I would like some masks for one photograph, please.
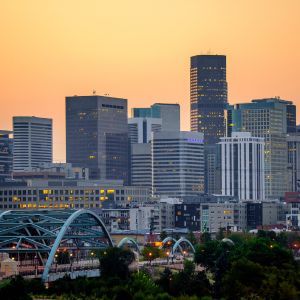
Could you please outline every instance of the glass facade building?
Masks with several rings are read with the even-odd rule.
[[[258,99],[254,100],[250,103],[237,104],[228,106],[226,115],[227,123],[227,136],[231,136],[233,132],[242,131],[251,132],[252,136],[259,137],[263,137],[265,141],[265,192],[266,198],[271,199],[282,197],[288,189],[288,166],[287,143],[287,133],[296,131],[296,107],[291,101],[287,101],[276,98],[267,98],[265,99]]]
[[[191,114],[190,118],[191,122],[191,130],[204,133],[204,138],[205,144],[214,144],[218,142],[220,137],[225,136],[224,110],[227,103],[227,92],[226,69],[226,56],[222,55],[199,55],[191,57],[190,74],[190,94]]]
[[[162,121],[161,131],[180,131],[180,108],[179,104],[161,103],[155,103],[149,108],[133,108],[132,111],[132,117],[135,118],[160,118]]]
[[[6,180],[4,179],[9,178],[11,177],[13,161],[13,140],[11,136],[13,132],[9,131],[0,130],[0,182]]]
[[[173,132],[163,131],[161,132],[153,132],[152,135],[151,145],[152,163],[152,191],[154,196],[165,196],[178,198],[198,196],[204,193],[204,151],[203,134],[194,132]]]
[[[29,171],[37,167],[42,163],[52,163],[52,119],[36,117],[19,116],[17,117],[13,117],[13,131],[14,135],[13,158],[13,171],[16,172],[25,171]]]
[[[94,96],[82,96],[66,97],[66,154],[67,162],[76,167],[84,167],[90,169],[90,179],[122,179],[126,185],[128,182],[129,152],[127,118],[127,101],[126,99],[92,95]]]

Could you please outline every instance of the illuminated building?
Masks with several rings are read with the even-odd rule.
[[[14,136],[13,159],[13,171],[15,172],[27,170],[36,167],[41,163],[52,163],[52,119],[33,117],[19,116],[21,117],[13,117],[13,130]]]
[[[241,200],[265,200],[265,190],[264,159],[264,138],[251,137],[251,133],[245,132],[234,132],[231,137],[227,137],[221,138],[221,155],[222,187],[222,195],[227,196],[233,196]]]
[[[218,142],[220,137],[225,136],[224,115],[224,109],[227,102],[227,92],[226,69],[226,56],[222,55],[199,55],[191,57],[190,74],[190,83],[191,125],[191,130],[204,133],[204,138],[205,144],[214,144]]]
[[[92,95],[94,96],[82,96],[66,97],[66,158],[68,163],[72,163],[74,167],[90,168],[90,179],[122,179],[126,185],[128,181],[128,169],[129,165],[128,160],[129,155],[128,150],[127,103],[126,99]]]
[[[12,135],[12,131],[0,130],[0,182],[6,180],[4,179],[9,178],[11,177],[13,161],[13,140],[11,136]]]
[[[125,207],[133,203],[140,203],[147,202],[149,198],[149,188],[142,187],[124,186],[121,180],[58,180],[33,179],[26,181],[20,181],[0,183],[0,210],[17,209],[36,209],[43,208],[50,209],[71,208],[78,209],[82,208],[99,209],[103,207],[110,208],[117,206],[121,206]]]
[[[288,166],[287,143],[287,133],[296,131],[296,111],[294,102],[282,100],[278,98],[267,98],[265,99],[258,99],[254,100],[250,103],[244,103],[233,105],[228,105],[226,117],[227,121],[227,135],[231,136],[234,131],[242,131],[251,132],[252,136],[264,138],[265,144],[265,192],[266,198],[271,199],[283,197],[285,192],[289,190],[288,183]]]
[[[170,132],[161,132],[152,132],[152,142],[151,140],[152,150],[152,191],[154,196],[165,196],[179,198],[187,196],[197,196],[204,192],[204,149],[203,134],[196,132]]]

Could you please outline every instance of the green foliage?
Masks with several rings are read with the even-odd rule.
[[[211,241],[211,236],[209,232],[204,232],[201,234],[200,241],[200,242],[204,244],[210,241]]]
[[[133,252],[127,249],[123,249],[116,247],[112,247],[98,253],[98,255],[100,262],[100,268],[101,274],[104,278],[109,277],[119,277],[120,279],[124,279],[128,278],[130,273],[128,268],[130,264],[134,261],[134,256]]]
[[[193,232],[194,231],[189,231],[189,232],[186,237],[188,241],[189,240],[193,245],[195,245],[197,244],[197,240]]]
[[[150,276],[142,272],[138,272],[140,273],[134,273],[131,278],[130,282],[129,287],[133,294],[134,293],[139,292],[143,292],[144,294],[149,295],[153,294],[154,295],[160,292],[160,290],[159,288],[154,282]]]
[[[12,280],[7,280],[1,285],[0,292],[0,299],[19,300],[28,300],[32,299],[29,295],[29,290],[28,292],[26,281],[20,276],[15,276],[17,277],[10,279]]]
[[[150,261],[157,258],[163,257],[164,255],[163,251],[157,247],[147,246],[145,246],[142,251],[142,255],[144,258],[144,260],[150,260]]]
[[[167,235],[166,231],[161,231],[160,236],[160,240],[162,241],[166,238],[167,238],[168,235]]]
[[[224,228],[219,228],[219,230],[216,236],[216,240],[220,240],[219,241],[223,239],[225,236],[224,232]]]
[[[194,260],[195,264],[200,264],[209,269],[213,268],[215,266],[215,262],[217,258],[219,249],[220,247],[220,242],[216,240],[210,240],[212,241],[208,241],[204,244],[196,245],[195,249]]]
[[[292,300],[300,299],[300,274],[299,269],[288,246],[298,241],[298,235],[286,233],[277,235],[262,230],[258,236],[248,235],[243,235],[235,233],[228,236],[234,242],[234,246],[222,241],[206,239],[205,243],[197,245],[194,262],[185,259],[183,270],[173,272],[167,268],[160,273],[154,272],[154,267],[144,266],[149,272],[129,273],[128,266],[135,257],[131,251],[113,248],[97,253],[101,263],[101,278],[78,278],[72,281],[69,276],[53,282],[47,291],[39,280],[26,280],[18,276],[12,279],[0,281],[0,299],[29,299],[38,294],[47,298],[75,300],[81,299],[92,300],[140,300],[163,300],[180,299],[184,300],[199,299],[205,300],[218,299],[231,300],[245,299]],[[145,247],[144,252],[145,257],[151,251],[153,259],[160,256],[159,248]],[[205,267],[204,271],[198,272],[195,268],[195,263]],[[151,277],[155,275],[156,281]]]
[[[184,267],[183,271],[186,275],[191,276],[194,274],[195,270],[195,266],[194,262],[186,259],[184,261]]]
[[[56,256],[56,260],[57,264],[69,264],[70,262],[70,256],[68,252],[66,251],[60,251],[62,252],[57,252]]]

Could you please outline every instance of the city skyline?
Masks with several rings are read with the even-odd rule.
[[[300,97],[298,92],[300,63],[300,44],[296,38],[300,28],[300,22],[297,14],[300,4],[297,0],[282,4],[276,4],[272,1],[253,1],[247,4],[230,1],[223,3],[196,1],[167,1],[163,3],[156,1],[144,4],[139,1],[130,1],[126,3],[91,1],[87,4],[70,1],[54,1],[44,4],[33,1],[16,4],[13,0],[2,3],[0,15],[3,25],[0,29],[4,45],[1,49],[1,79],[0,96],[2,107],[0,114],[0,125],[2,129],[12,130],[12,116],[24,115],[54,118],[54,161],[65,161],[65,121],[64,100],[67,95],[92,95],[94,88],[100,96],[108,93],[112,96],[128,98],[129,110],[133,107],[146,107],[156,102],[177,103],[181,105],[182,130],[189,130],[189,62],[191,56],[201,54],[223,54],[227,56],[228,103],[248,102],[252,99],[277,96],[292,101],[297,105],[300,101]]]

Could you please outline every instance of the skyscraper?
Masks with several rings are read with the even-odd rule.
[[[11,177],[13,161],[13,146],[12,131],[0,130],[0,182],[6,180],[4,179],[9,178]]]
[[[66,97],[66,154],[67,162],[76,167],[85,167],[90,169],[90,179],[123,179],[126,185],[128,182],[128,138],[127,115],[127,99],[93,95],[94,96],[82,96]]]
[[[161,103],[155,103],[149,108],[133,108],[132,111],[132,117],[135,118],[160,118],[162,121],[161,131],[180,131],[180,108],[179,104]]]
[[[265,200],[265,194],[264,157],[264,138],[251,137],[251,133],[247,132],[234,132],[232,137],[226,137],[222,138],[220,143],[221,147],[222,167],[221,166],[222,174],[222,194],[228,196],[234,196],[241,200]]]
[[[52,119],[35,117],[19,116],[21,117],[13,117],[13,131],[14,135],[13,158],[13,171],[15,172],[27,170],[31,170],[33,168],[38,167],[40,163],[52,163]]]
[[[162,119],[160,118],[140,117],[137,117],[135,118],[129,118],[128,121],[128,128],[129,136],[131,144],[138,143],[147,143],[150,141],[151,137],[151,132],[157,131],[161,131],[162,127]]]
[[[285,192],[288,191],[288,186],[287,169],[288,165],[287,144],[287,133],[290,131],[294,132],[296,125],[296,111],[295,107],[291,101],[287,101],[276,98],[268,98],[264,99],[258,99],[254,100],[250,103],[245,103],[227,106],[227,135],[230,136],[236,131],[242,131],[251,132],[254,137],[263,137],[265,141],[265,190],[266,198],[271,199],[283,197]]]
[[[206,144],[214,144],[218,142],[220,137],[225,136],[224,110],[227,103],[227,92],[226,69],[226,56],[222,55],[199,55],[191,57],[190,76],[190,82],[191,124],[191,130],[204,133],[204,140]]]
[[[152,191],[154,196],[184,197],[197,196],[204,192],[204,151],[203,134],[194,132],[175,132],[161,131],[161,132],[152,132],[152,139],[151,143],[152,147]]]
[[[288,191],[293,192],[300,191],[300,134],[294,133],[292,133],[287,135],[287,139],[288,159],[288,187],[289,185]]]
[[[131,145],[131,186],[145,186],[151,188],[152,184],[152,166],[151,147],[151,143],[136,143]]]

